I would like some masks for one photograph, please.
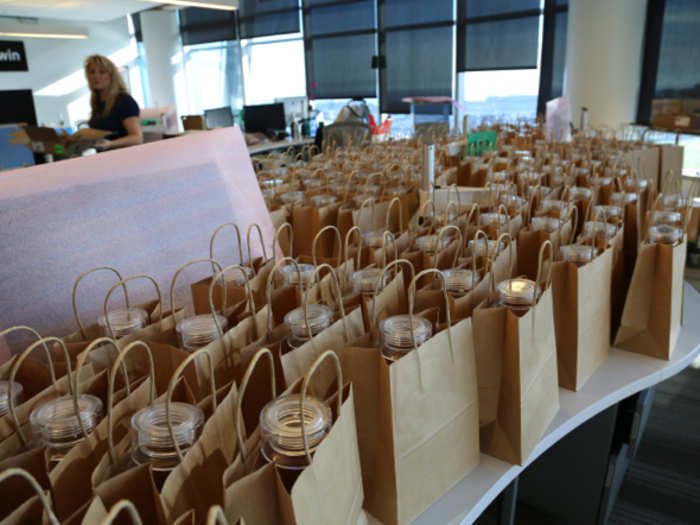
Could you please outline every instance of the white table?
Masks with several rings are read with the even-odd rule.
[[[512,465],[482,453],[479,465],[417,519],[413,523],[422,525],[449,524],[469,524],[475,521],[492,501],[530,464],[559,440],[580,425],[621,400],[658,383],[680,372],[695,360],[700,350],[700,294],[686,281],[684,288],[683,317],[684,321],[678,343],[669,362],[613,348],[605,361],[579,392],[574,392],[560,388],[560,409],[542,438],[523,466]]]

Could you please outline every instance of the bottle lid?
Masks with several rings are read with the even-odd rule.
[[[197,439],[204,421],[204,414],[198,407],[186,403],[174,402],[170,404],[170,418],[173,430],[172,438],[168,428],[165,403],[159,403],[145,407],[134,414],[131,419],[131,426],[136,434],[136,443],[132,450],[132,459],[137,464],[150,463],[155,471],[168,471],[174,469],[180,462],[175,445],[176,442],[184,456]]]
[[[379,330],[382,336],[384,355],[390,359],[397,359],[403,355],[411,351],[414,347],[411,334],[415,340],[415,347],[418,347],[432,336],[432,323],[427,319],[418,315],[413,315],[413,324],[411,324],[409,315],[395,315],[382,320],[379,324]]]
[[[561,221],[559,218],[544,216],[537,216],[532,218],[531,224],[533,230],[538,231],[554,232],[559,229],[561,225]]]
[[[652,212],[651,221],[653,225],[664,224],[672,226],[680,226],[682,223],[682,213],[675,211],[657,210]]]
[[[637,198],[637,192],[613,192],[611,195],[611,201],[614,205],[618,206],[622,206],[628,203],[636,202]]]
[[[500,282],[497,286],[497,290],[500,302],[506,306],[530,306],[535,304],[536,300],[536,283],[530,279],[522,278],[515,278]]]
[[[559,248],[562,261],[568,261],[580,266],[589,262],[597,255],[597,249],[593,246],[577,244],[572,244],[570,245],[563,245]]]
[[[501,246],[498,248],[498,241],[489,239],[487,242],[484,238],[479,238],[475,240],[473,239],[468,242],[468,247],[470,251],[475,252],[474,254],[478,257],[486,257],[493,258],[497,251],[503,248],[503,242],[501,242]]]
[[[301,191],[292,191],[281,194],[280,198],[284,204],[291,204],[296,203],[303,200],[305,194]]]
[[[149,317],[147,312],[142,309],[133,307],[128,309],[124,308],[108,311],[108,317],[114,338],[119,338],[135,332],[142,329],[147,325]],[[109,335],[105,316],[99,316],[98,323],[104,335]]]
[[[283,281],[285,285],[297,285],[300,273],[302,288],[306,289],[308,281],[315,268],[315,265],[303,263],[298,263],[296,268],[293,264],[282,266],[279,270],[283,277]],[[299,275],[297,272],[297,266],[299,270]]]
[[[294,309],[287,313],[284,318],[284,322],[295,336],[302,338],[308,338],[309,327],[313,336],[329,326],[330,326],[333,316],[333,310],[325,305],[316,303],[307,305],[307,309],[308,327],[304,318],[304,307],[299,307]]]
[[[569,188],[568,197],[569,201],[576,201],[580,200],[589,199],[592,197],[592,190],[589,188],[574,186]]]
[[[509,219],[507,215],[499,213],[484,213],[479,215],[479,222],[481,226],[498,226],[500,223],[500,226],[506,225]]]
[[[9,381],[5,380],[0,380],[0,418],[9,412]],[[13,383],[13,397],[15,406],[19,404],[23,398],[23,385],[15,380]]]
[[[434,234],[417,237],[415,241],[415,245],[418,250],[423,251],[430,254],[434,253],[437,249],[438,239],[438,235]],[[443,236],[440,242],[440,249],[444,249],[448,245],[450,240],[447,236]]]
[[[43,403],[32,411],[32,426],[38,430],[40,442],[48,448],[50,461],[59,461],[70,449],[84,438],[75,410],[72,396],[63,396]],[[79,395],[78,402],[79,416],[88,434],[92,431],[102,418],[103,412],[102,402],[98,397],[87,394]]]
[[[593,205],[591,216],[600,218],[605,217],[606,219],[615,218],[617,219],[622,218],[622,208],[616,205]]]
[[[302,425],[299,394],[290,394],[278,398],[265,405],[260,414],[261,441],[262,445],[261,450],[264,457],[268,462],[273,462],[279,467],[287,469],[299,470],[305,468],[308,463],[301,434]],[[304,400],[303,427],[311,455],[330,430],[332,423],[332,412],[326,403],[321,400],[310,395],[306,395]]]
[[[688,198],[680,193],[674,193],[672,194],[667,194],[663,195],[662,200],[662,208],[665,210],[678,210],[685,209],[688,205]]]
[[[373,231],[369,232],[362,233],[363,243],[373,248],[378,248],[382,247],[383,241],[382,232],[378,231]]]
[[[317,195],[311,197],[311,200],[314,205],[319,208],[331,205],[335,203],[337,199],[337,197],[333,195],[327,194]]]
[[[667,244],[674,245],[681,241],[682,237],[682,230],[679,228],[665,224],[658,224],[649,228],[648,233],[648,242],[651,243]]]
[[[594,236],[599,237],[604,237],[608,239],[612,238],[617,232],[617,227],[616,225],[601,221],[586,221],[583,226],[582,237],[585,239],[589,239]]]
[[[479,271],[473,273],[471,269],[462,269],[455,268],[443,270],[443,274],[446,280],[446,284],[447,292],[456,297],[461,297],[471,290],[480,279]],[[440,288],[441,287],[439,279],[436,282],[436,287]]]
[[[368,268],[352,272],[351,276],[351,280],[354,292],[363,294],[364,295],[370,295],[374,294],[377,287],[377,282],[383,270],[379,268]],[[379,283],[378,290],[381,290],[385,286],[388,279],[388,274],[384,274],[384,279]]]
[[[193,351],[203,347],[215,340],[218,336],[218,332],[216,322],[211,314],[203,314],[192,317],[186,318],[178,322],[176,326],[176,331],[180,346],[187,351]],[[227,318],[217,313],[216,317],[222,330],[225,331],[228,327],[228,322]]]

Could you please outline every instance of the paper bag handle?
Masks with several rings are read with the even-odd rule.
[[[113,272],[117,277],[119,282],[124,281],[119,271],[112,267],[108,266],[98,266],[87,270],[79,275],[73,286],[72,293],[72,305],[75,319],[79,329],[82,338],[85,339],[87,336],[79,315],[77,305],[77,289],[81,280],[89,274],[101,270],[107,270]],[[126,306],[128,310],[130,308],[130,304],[126,285],[122,285],[124,291]]]
[[[60,525],[58,520],[55,514],[51,508],[51,505],[46,497],[43,489],[32,475],[24,469],[16,467],[11,467],[0,472],[0,484],[10,478],[15,477],[20,477],[26,480],[39,498],[46,514],[51,525]]]
[[[8,409],[19,439],[22,446],[26,446],[28,442],[21,429],[15,409],[15,402],[13,393],[16,375],[23,361],[40,345],[46,347],[46,343],[53,342],[58,343],[63,351],[66,362],[69,393],[74,397],[74,401],[77,405],[77,398],[75,394],[71,380],[71,365],[70,356],[64,342],[60,338],[50,336],[39,339],[26,348],[16,359],[12,366],[9,376],[8,393]],[[49,361],[53,358],[49,352]],[[81,418],[78,418],[81,423],[82,429],[82,423]],[[56,386],[54,375],[54,386]]]
[[[288,222],[285,222],[278,227],[273,237],[272,247],[271,252],[274,259],[275,248],[279,243],[279,236],[284,229],[289,229],[289,244],[290,256],[294,256],[293,255],[294,233],[292,224]]]
[[[376,281],[375,286],[374,298],[372,302],[372,327],[377,328],[376,313],[376,303],[377,297],[381,283],[383,283],[387,271],[394,266],[397,266],[404,263],[410,271],[411,279],[412,281],[415,276],[415,270],[413,264],[406,259],[395,259],[395,260],[386,265],[382,270]]]
[[[212,505],[209,510],[207,514],[206,525],[229,525],[224,512],[220,505]]]
[[[313,283],[317,274],[323,269],[328,269],[330,273],[332,281],[335,287],[335,291],[343,324],[345,339],[348,343],[350,339],[347,325],[347,321],[344,309],[342,293],[337,275],[334,269],[328,263],[323,263],[323,264],[316,266],[310,275],[306,289],[306,291],[303,295],[303,303],[304,321],[306,324],[310,342],[314,344],[313,336],[308,319],[308,302],[312,283]],[[321,283],[320,279],[318,285],[320,290]]]
[[[208,262],[217,267],[220,272],[222,270],[222,266],[217,260],[209,258],[198,258],[188,262],[179,267],[175,273],[171,282],[169,293],[170,293],[170,310],[171,314],[175,319],[174,291],[176,280],[180,273],[188,267],[200,262]],[[226,305],[227,299],[226,287],[224,285],[224,296],[222,305]],[[222,306],[222,314],[224,311],[226,306]]]
[[[273,321],[272,310],[272,280],[277,270],[281,267],[282,263],[291,263],[294,267],[297,274],[297,284],[300,300],[302,300],[304,292],[302,282],[301,273],[297,263],[293,258],[286,256],[288,257],[283,257],[276,262],[268,276],[266,290],[267,314],[267,330],[265,335],[266,339],[272,331],[273,327],[272,325]]]
[[[258,223],[251,223],[247,231],[246,238],[249,263],[252,267],[253,258],[252,256],[251,243],[250,236],[253,229],[257,230],[259,241],[262,249],[262,253],[263,261],[267,261],[268,259],[263,237],[262,231]]]
[[[163,307],[161,290],[154,278],[146,274],[137,274],[125,278],[114,284],[109,290],[106,296],[103,304],[103,308],[107,330],[109,337],[114,338],[114,335],[108,313],[108,302],[111,295],[117,287],[121,286],[125,287],[125,283],[134,279],[141,278],[150,280],[154,286],[156,293],[159,306],[159,320],[161,324],[161,329],[162,331],[163,317]],[[171,310],[171,314],[174,318],[175,314],[174,310]],[[127,313],[129,308],[127,304]]]
[[[79,383],[79,374],[90,352],[94,349],[106,344],[112,345],[115,349],[118,356],[120,348],[114,339],[109,337],[101,337],[91,342],[80,354],[76,362],[74,382],[74,390],[77,391]],[[124,378],[127,395],[131,393],[131,388],[127,370],[125,364],[122,362],[122,373]]]
[[[336,235],[337,244],[338,248],[338,253],[336,261],[336,267],[340,266],[342,262],[342,256],[341,249],[342,239],[341,234],[339,230],[336,226],[332,225],[328,225],[319,230],[319,231],[314,238],[312,244],[312,258],[314,266],[318,266],[317,255],[317,242],[326,231],[333,231]]]
[[[395,203],[398,207],[398,225],[397,232],[401,232],[403,227],[403,209],[399,197],[393,197],[390,201],[386,211],[385,224],[385,230],[391,231],[391,216]]]
[[[552,243],[547,239],[540,247],[538,258],[538,267],[535,285],[535,301],[537,301],[537,294],[539,291],[541,285],[543,290],[551,283],[554,252]],[[549,263],[544,283],[542,282],[545,262],[544,257],[545,252],[547,250]]]
[[[461,255],[464,247],[464,239],[461,231],[456,225],[446,225],[439,230],[434,258],[433,267],[437,269],[439,256],[441,252],[441,246],[440,242],[446,232],[453,231],[457,234],[459,243],[457,248],[453,257],[451,268],[455,268],[457,264],[458,259]]]
[[[216,411],[217,405],[213,359],[209,350],[207,347],[203,347],[190,354],[178,365],[169,382],[166,398],[165,409],[165,417],[170,437],[173,442],[178,457],[181,462],[184,458],[178,441],[175,439],[171,416],[171,408],[173,392],[177,383],[179,382],[181,374],[188,365],[201,354],[207,357],[209,368],[211,396],[212,396],[212,413]]]
[[[434,218],[436,214],[436,210],[433,200],[427,199],[423,204],[420,209],[418,214],[418,218],[427,217],[426,213],[429,206],[432,208],[432,217]],[[431,231],[433,231],[435,225],[433,220],[431,220]],[[418,226],[418,223],[415,224]]]
[[[345,236],[344,249],[344,260],[348,261],[350,250],[350,239],[353,233],[357,235],[356,236],[358,241],[358,250],[356,256],[355,265],[355,269],[359,269],[361,262],[362,241],[362,237],[360,229],[358,226],[352,226],[347,232]]]
[[[244,278],[244,286],[246,291],[248,306],[252,315],[255,315],[256,311],[256,306],[247,275],[244,270],[244,267],[240,265],[231,265],[224,268],[220,271],[216,273],[209,286],[209,305],[216,327],[219,338],[223,340],[228,350],[228,345],[224,338],[224,334],[216,314],[216,309],[214,305],[213,296],[214,288],[219,279],[222,279],[224,289],[226,288],[226,284],[223,278],[225,272],[236,269],[240,271]],[[225,303],[223,309],[225,309]]]
[[[0,338],[1,340],[4,336],[16,331],[27,331],[34,335],[38,341],[42,339],[40,334],[35,330],[29,326],[21,325],[17,325],[4,330],[0,331]],[[55,384],[56,382],[56,378],[52,355],[45,342],[43,345],[46,356],[52,383]]]
[[[579,220],[578,207],[574,204],[571,209],[569,216],[572,220],[572,230],[567,244],[572,244],[575,238]],[[563,229],[563,223],[562,226]]]
[[[244,443],[245,439],[243,435],[244,428],[244,423],[242,419],[242,401],[252,374],[256,367],[259,360],[264,356],[269,359],[271,374],[271,385],[272,399],[277,398],[276,387],[276,374],[273,353],[267,348],[262,348],[256,352],[248,366],[242,379],[240,389],[238,393],[236,412],[235,416],[236,436],[239,450],[244,466],[246,459],[246,454],[244,450]]]
[[[112,506],[112,507],[105,518],[100,523],[100,525],[111,525],[121,513],[125,510],[131,521],[135,525],[142,525],[142,521],[134,504],[130,501],[126,499],[122,499]]]
[[[114,394],[114,386],[117,370],[122,363],[126,355],[133,349],[137,347],[143,347],[146,353],[148,359],[151,388],[150,389],[150,398],[149,403],[153,403],[156,396],[156,389],[155,368],[152,353],[148,345],[142,341],[134,341],[122,349],[111,367],[108,379],[107,405],[108,449],[109,458],[113,465],[116,461],[116,453],[114,449],[113,424],[113,414],[112,414]]]
[[[342,201],[346,201],[350,192],[350,188],[353,181],[355,177],[358,172],[357,170],[353,170],[350,174],[346,183],[343,197]]]
[[[226,222],[217,227],[212,234],[210,238],[209,245],[209,258],[214,259],[213,249],[214,247],[214,241],[217,235],[223,228],[227,227],[231,227],[235,230],[237,242],[239,258],[239,264],[244,265],[242,247],[240,231],[238,225],[232,222]],[[214,266],[212,263],[212,274],[216,271]]]
[[[382,263],[382,267],[386,267],[387,261],[386,262],[387,238],[391,239],[393,250],[393,260],[398,259],[398,250],[395,237],[393,233],[387,230],[382,233],[382,256],[383,258]]]
[[[311,464],[311,457],[308,443],[308,439],[305,430],[304,403],[309,381],[318,368],[321,362],[328,358],[334,359],[337,377],[337,402],[336,421],[339,416],[342,407],[343,389],[343,379],[341,363],[336,353],[332,350],[326,350],[318,357],[310,367],[302,382],[299,405],[300,415],[300,427],[302,440],[304,445],[304,449],[308,463]]]

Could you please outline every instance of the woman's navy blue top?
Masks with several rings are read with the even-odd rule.
[[[123,120],[130,117],[138,117],[140,113],[140,109],[137,102],[127,93],[121,93],[115,102],[110,112],[106,116],[93,118],[88,122],[91,128],[113,132],[106,139],[113,140],[126,136],[128,134],[123,124]],[[104,108],[104,101],[101,101],[97,113],[101,113]]]

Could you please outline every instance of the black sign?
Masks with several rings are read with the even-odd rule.
[[[28,71],[28,67],[27,58],[23,42],[19,41],[0,41],[0,71]]]

